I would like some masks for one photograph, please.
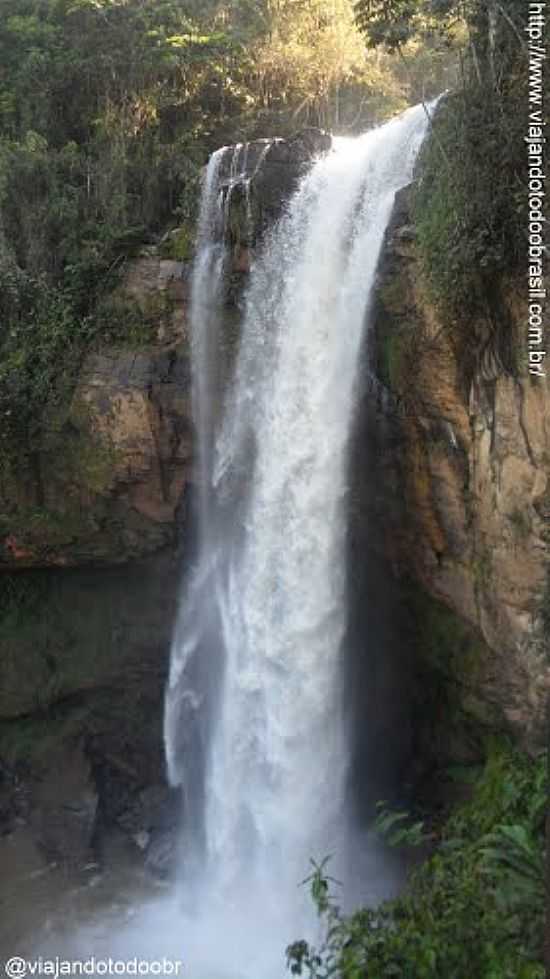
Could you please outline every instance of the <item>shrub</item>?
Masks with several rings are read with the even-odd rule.
[[[542,950],[544,903],[543,867],[544,819],[547,797],[545,754],[534,760],[499,742],[490,746],[485,768],[476,782],[472,799],[454,812],[443,827],[440,843],[431,857],[414,872],[403,895],[374,909],[362,909],[345,918],[330,895],[325,863],[316,866],[310,881],[314,902],[326,925],[324,943],[317,949],[300,940],[286,949],[291,974],[323,979],[336,975],[344,979],[443,979],[543,979]],[[416,832],[412,837],[424,838]]]

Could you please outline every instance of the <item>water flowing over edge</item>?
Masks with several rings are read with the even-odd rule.
[[[345,542],[348,440],[353,418],[356,371],[379,255],[396,191],[410,181],[416,155],[428,125],[425,110],[419,106],[360,138],[335,140],[333,150],[317,161],[302,181],[279,223],[269,232],[251,268],[238,355],[221,413],[215,411],[222,372],[217,354],[223,322],[223,282],[227,257],[222,234],[231,188],[223,200],[216,180],[226,149],[212,156],[205,179],[192,294],[193,403],[198,435],[200,522],[197,564],[188,580],[173,645],[165,724],[168,769],[172,782],[184,784],[186,803],[184,842],[187,886],[201,891],[210,910],[214,894],[241,917],[270,896],[292,908],[288,920],[294,922],[296,884],[310,857],[345,850],[347,744],[342,685],[342,647],[346,626]],[[235,181],[245,150],[232,149],[231,181]]]

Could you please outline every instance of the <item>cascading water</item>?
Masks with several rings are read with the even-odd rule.
[[[225,149],[212,156],[205,180],[192,298],[194,406],[199,444],[200,541],[196,567],[188,582],[173,646],[165,716],[166,748],[170,780],[185,787],[184,877],[199,902],[199,916],[204,916],[218,897],[242,917],[248,930],[268,906],[286,910],[292,928],[276,940],[293,939],[298,882],[307,870],[308,857],[341,852],[346,822],[345,806],[347,755],[341,651],[346,627],[346,582],[345,567],[347,447],[353,416],[356,370],[379,254],[396,191],[410,181],[414,162],[427,125],[426,111],[418,107],[358,139],[334,139],[333,149],[312,166],[252,264],[237,361],[219,420],[215,411],[222,371],[218,360],[224,269],[223,224],[224,204],[217,180]],[[235,150],[230,177],[236,178],[242,149]],[[272,975],[265,961],[261,979]]]

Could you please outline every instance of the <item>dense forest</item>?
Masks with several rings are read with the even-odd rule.
[[[404,109],[444,93],[420,157],[412,204],[419,258],[427,291],[451,338],[465,391],[476,372],[517,377],[524,368],[522,348],[504,302],[511,285],[522,281],[526,238],[525,149],[528,73],[523,0],[243,0],[0,0],[0,519],[0,529],[11,528],[18,506],[16,489],[22,473],[32,472],[40,485],[41,457],[53,452],[63,432],[79,368],[89,351],[147,341],[149,325],[134,307],[112,309],[111,296],[128,262],[146,246],[156,245],[166,257],[188,262],[192,259],[203,168],[211,152],[223,145],[269,136],[287,137],[310,126],[347,136],[361,133]],[[381,813],[378,828],[399,847],[425,846],[432,855],[416,872],[411,885],[397,901],[345,918],[331,892],[330,865],[316,865],[309,881],[319,916],[327,923],[326,942],[317,950],[300,940],[287,949],[290,972],[319,979],[338,974],[348,979],[542,979],[544,901],[543,844],[547,789],[544,754],[525,754],[505,739],[488,743],[486,765],[468,773],[470,796],[453,814]],[[416,337],[410,348],[386,353],[383,378],[407,406],[407,382],[423,339]]]

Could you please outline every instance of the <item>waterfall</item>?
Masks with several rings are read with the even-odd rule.
[[[186,582],[172,652],[164,722],[169,778],[185,787],[184,877],[194,889],[199,879],[210,910],[215,896],[229,907],[239,902],[249,930],[268,895],[292,917],[299,880],[307,874],[308,858],[341,851],[345,832],[347,755],[342,659],[346,622],[346,502],[349,434],[353,419],[357,367],[379,255],[396,191],[411,180],[414,162],[428,122],[422,106],[361,137],[334,139],[332,150],[312,165],[277,224],[265,237],[252,263],[237,357],[221,408],[219,350],[226,257],[220,232],[226,210],[217,182],[221,160],[232,151],[231,180],[236,179],[244,149],[223,150],[212,156],[205,179],[191,305],[194,410],[198,436],[200,517],[198,556]],[[277,941],[296,937],[292,928]]]

